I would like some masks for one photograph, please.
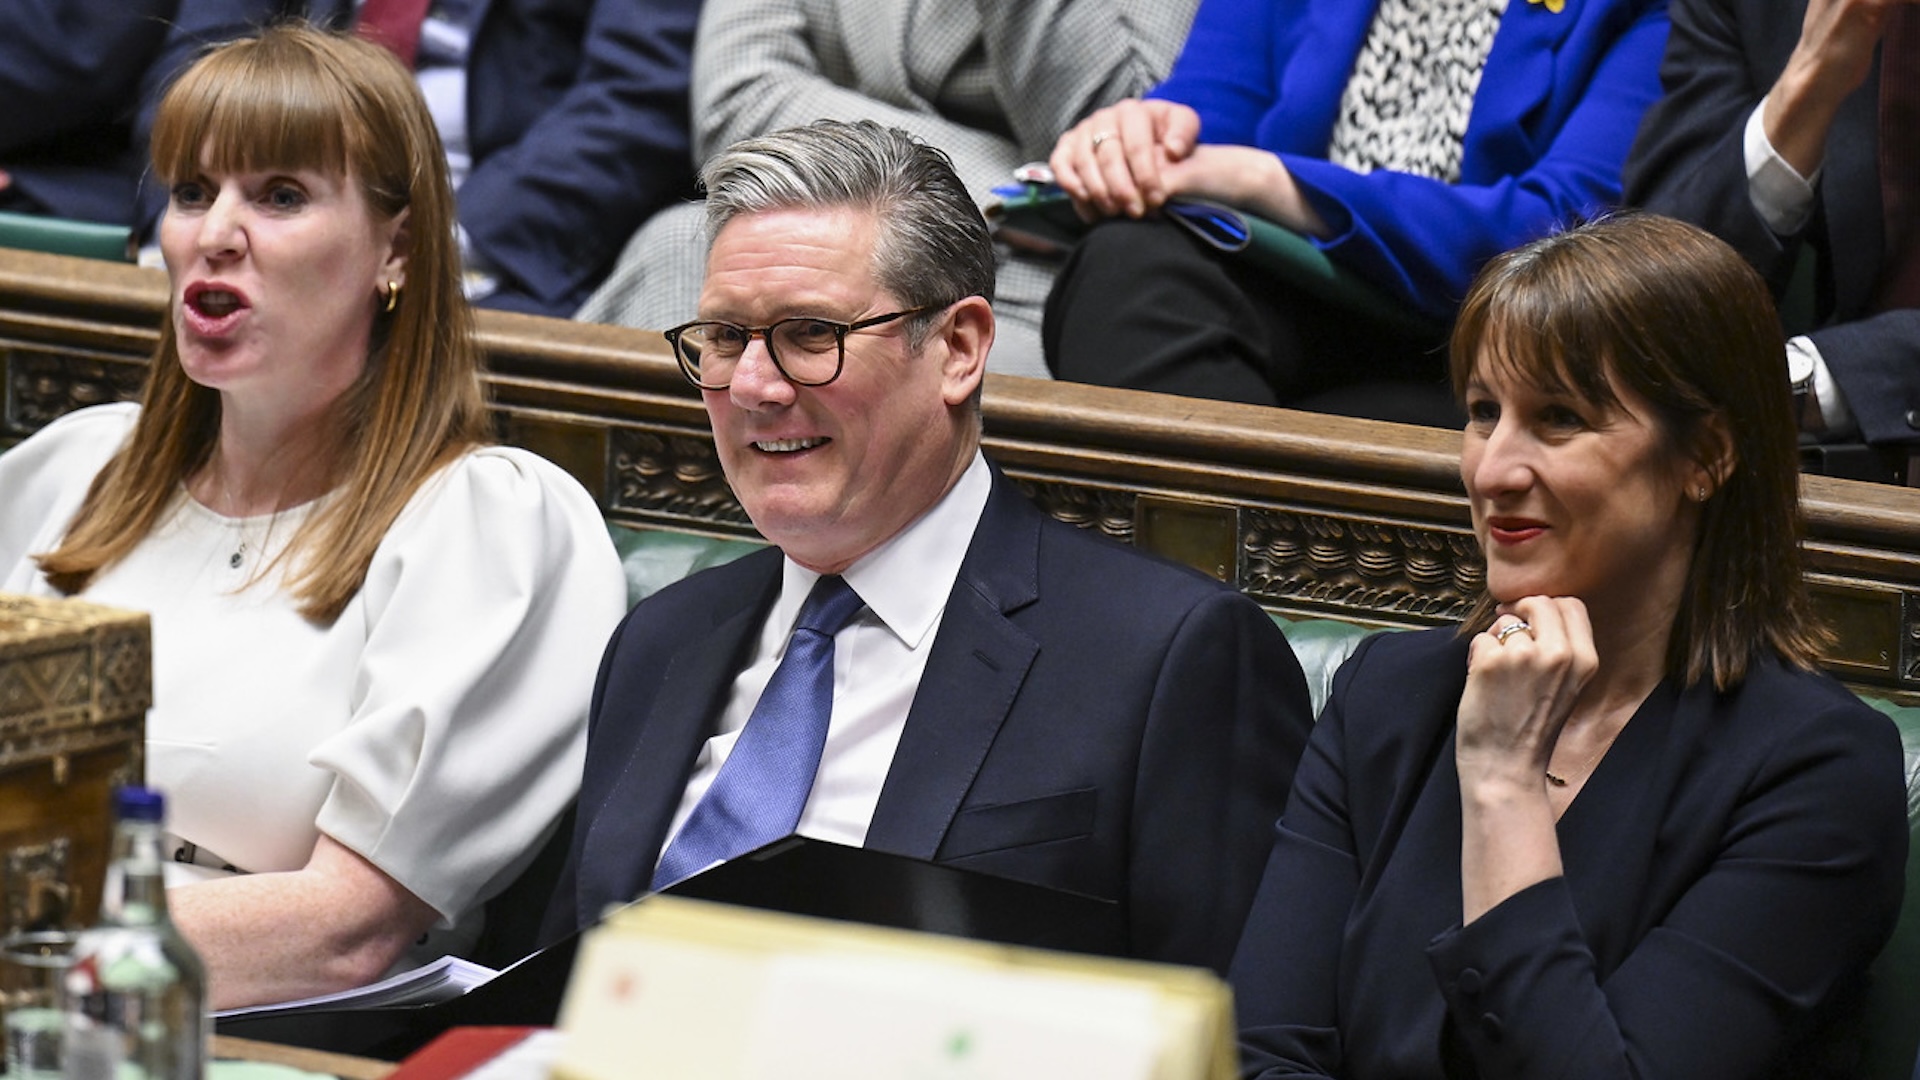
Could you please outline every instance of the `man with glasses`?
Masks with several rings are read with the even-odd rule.
[[[668,332],[685,375],[701,389],[727,480],[772,549],[692,576],[641,603],[614,635],[596,689],[578,825],[549,932],[590,923],[604,909],[796,832],[1115,900],[1126,924],[1116,952],[1223,969],[1231,955],[1310,723],[1304,678],[1284,638],[1259,608],[1230,587],[1046,517],[980,455],[979,388],[994,334],[994,255],[982,217],[943,155],[890,128],[825,121],[736,143],[703,170],[712,240],[697,321]]]

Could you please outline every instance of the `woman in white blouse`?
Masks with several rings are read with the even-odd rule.
[[[162,101],[153,131],[153,170],[171,189],[159,236],[171,283],[170,309],[142,404],[87,408],[59,420],[0,459],[0,590],[71,595],[152,613],[156,696],[148,727],[148,782],[169,791],[178,873],[169,899],[176,919],[208,962],[216,1007],[289,999],[369,982],[394,965],[471,941],[480,904],[514,877],[576,792],[597,655],[625,607],[622,575],[596,505],[574,480],[536,455],[490,445],[470,313],[461,294],[451,192],[435,127],[410,76],[377,45],[289,25],[214,50],[185,73]]]

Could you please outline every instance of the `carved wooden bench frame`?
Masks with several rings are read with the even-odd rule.
[[[983,397],[988,454],[1055,516],[1174,557],[1231,581],[1273,611],[1393,626],[1435,625],[1458,619],[1483,579],[1457,474],[1458,435],[1454,432],[991,375]],[[723,480],[698,394],[684,382],[657,333],[488,312],[480,320],[491,397],[503,438],[550,456],[583,481],[613,521],[718,535],[752,536],[753,529]],[[0,444],[18,439],[68,409],[136,394],[166,304],[166,281],[156,270],[0,248],[0,355],[7,376]],[[1806,476],[1810,573],[1819,605],[1838,631],[1827,666],[1854,686],[1913,702],[1920,696],[1920,490]]]

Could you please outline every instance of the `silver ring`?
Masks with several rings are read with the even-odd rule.
[[[1115,132],[1111,130],[1103,130],[1092,135],[1090,141],[1090,148],[1097,151],[1098,147],[1105,141],[1115,136]]]
[[[1519,632],[1525,632],[1530,638],[1534,637],[1531,625],[1523,620],[1519,620],[1506,626],[1494,634],[1497,642],[1503,645],[1508,637]]]

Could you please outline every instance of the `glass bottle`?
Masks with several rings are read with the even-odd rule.
[[[115,792],[115,832],[96,925],[78,936],[65,985],[66,1030],[62,1057],[67,1080],[201,1080],[206,1070],[210,1020],[206,1011],[206,975],[200,959],[171,922],[167,913],[163,832],[164,798],[158,791],[128,786]]]

